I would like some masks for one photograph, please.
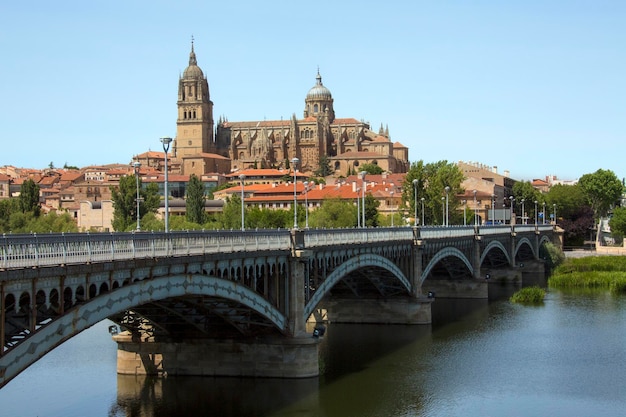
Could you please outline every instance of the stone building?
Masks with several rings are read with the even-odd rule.
[[[378,164],[385,172],[404,173],[409,169],[408,148],[397,142],[391,142],[388,129],[381,128],[378,133],[372,131],[368,123],[352,118],[336,118],[332,93],[322,82],[322,78],[318,70],[315,84],[306,94],[303,118],[299,119],[294,115],[288,120],[230,122],[221,118],[214,128],[213,108],[207,79],[198,65],[192,42],[189,64],[179,80],[177,134],[172,147],[172,157],[180,162],[181,173],[201,175],[211,170],[227,168],[224,159],[228,159],[231,171],[258,168],[286,169],[293,158],[299,158],[298,169],[304,172],[313,172],[319,168],[322,157],[326,157],[335,176],[346,176],[359,170],[358,166],[367,163]]]

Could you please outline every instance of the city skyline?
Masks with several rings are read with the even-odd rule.
[[[52,161],[56,167],[128,163],[132,156],[149,150],[162,151],[159,137],[176,135],[177,79],[187,64],[192,35],[200,66],[207,77],[217,119],[221,116],[233,120],[278,120],[302,115],[305,93],[311,88],[318,68],[334,98],[337,117],[356,117],[368,122],[376,132],[381,125],[388,127],[391,139],[408,147],[410,161],[472,161],[508,171],[513,179],[528,180],[554,175],[561,179],[575,179],[600,168],[613,170],[620,179],[625,175],[621,162],[626,146],[623,97],[626,93],[623,19],[626,8],[621,2],[527,2],[518,6],[493,2],[433,4],[424,2],[388,4],[383,8],[375,2],[317,3],[315,7],[285,2],[261,5],[240,1],[223,4],[148,2],[90,4],[68,1],[61,4],[8,4],[1,7],[3,63],[0,114],[4,137],[0,164],[43,169]]]

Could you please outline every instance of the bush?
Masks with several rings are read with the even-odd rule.
[[[515,293],[510,297],[510,301],[515,303],[528,304],[542,304],[545,296],[545,290],[541,288],[536,286],[529,287],[523,288]]]

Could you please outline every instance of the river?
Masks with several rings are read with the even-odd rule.
[[[549,290],[543,305],[532,307],[513,304],[505,300],[436,300],[433,306],[433,324],[428,326],[330,325],[321,346],[325,373],[321,378],[290,380],[190,377],[142,378],[116,375],[116,346],[108,333],[108,322],[99,323],[48,354],[0,390],[0,415],[7,417],[135,416],[148,417],[180,416],[295,417],[526,416],[626,416],[626,296],[612,296],[606,292],[571,293]]]

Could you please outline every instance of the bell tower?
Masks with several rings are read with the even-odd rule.
[[[210,98],[208,82],[197,62],[192,37],[191,49],[188,66],[179,80],[177,108],[178,106],[177,133],[173,148],[174,157],[179,158],[210,152],[214,152],[213,148],[214,142],[213,133],[214,129],[213,110],[213,104]]]

